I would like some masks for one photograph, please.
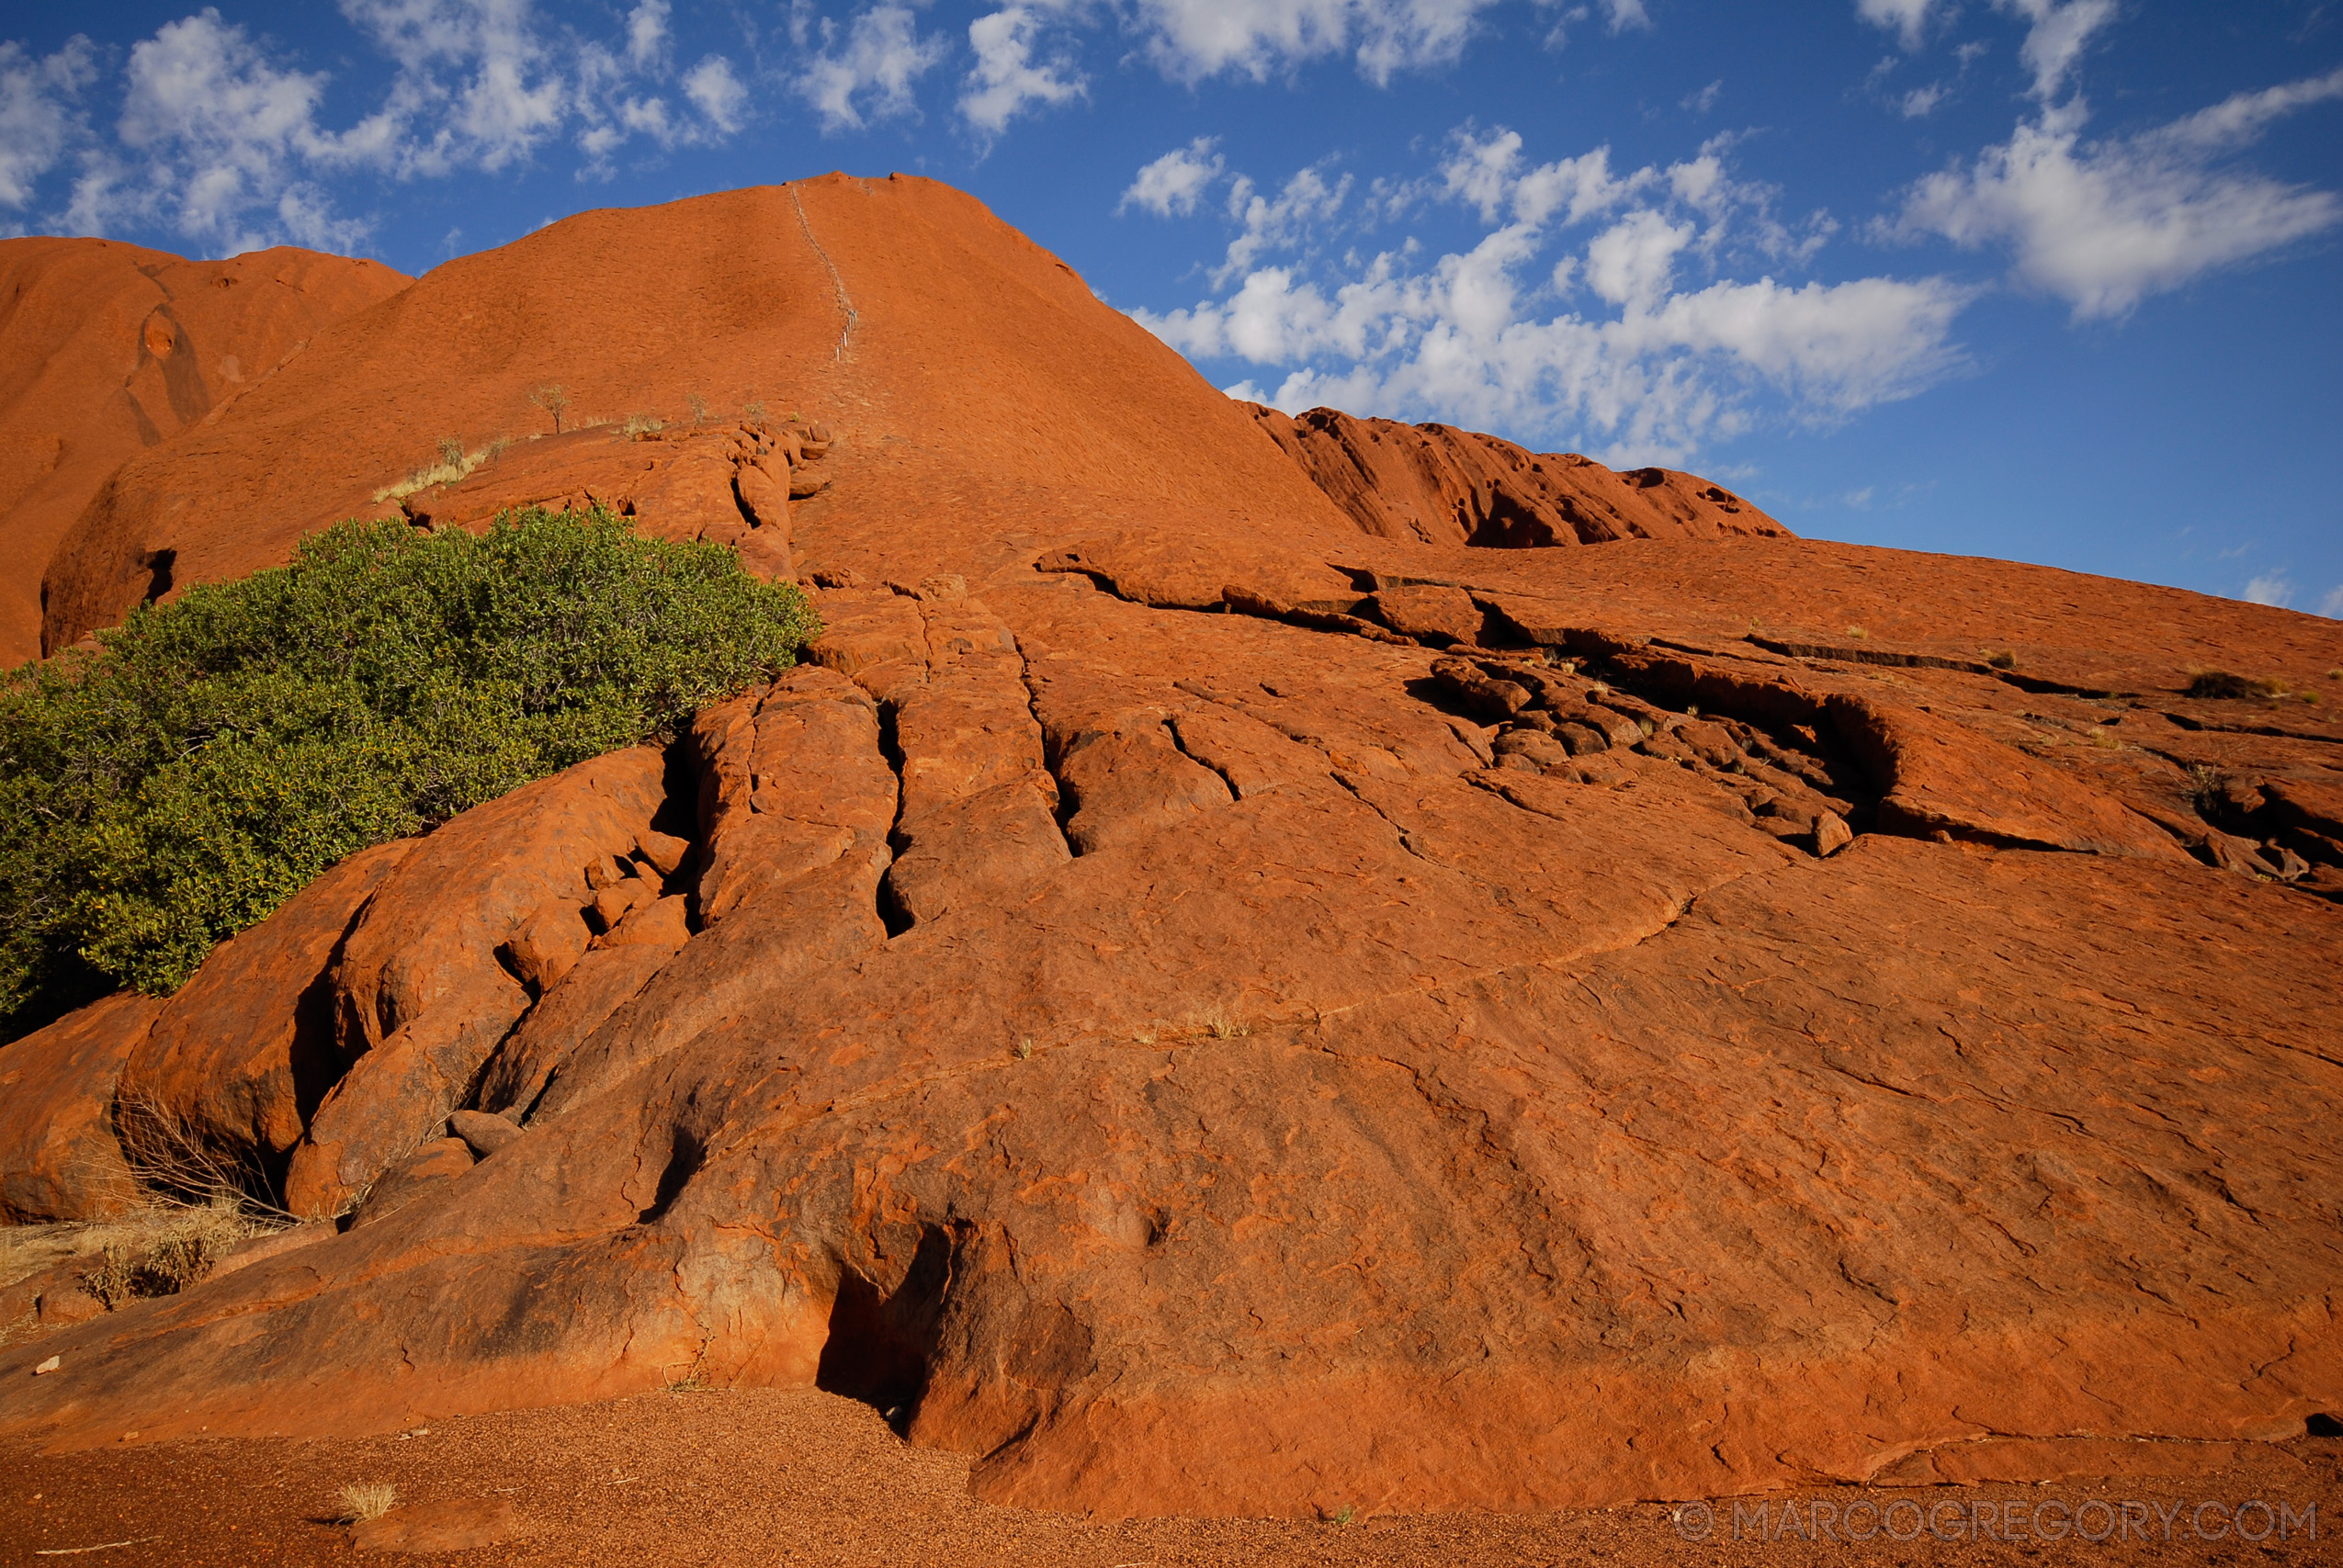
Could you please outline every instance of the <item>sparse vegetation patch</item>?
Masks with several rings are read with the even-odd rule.
[[[484,536],[420,533],[401,523],[345,523],[306,542],[294,564],[138,610],[94,652],[75,652],[0,676],[0,1041],[125,985],[163,996],[184,983],[217,942],[263,919],[318,874],[357,850],[410,833],[582,760],[670,732],[697,708],[788,666],[815,623],[796,589],[756,582],[721,546],[647,540],[605,512],[577,515],[532,510],[503,516]]]
[[[2281,697],[2287,694],[2287,687],[2281,682],[2252,678],[2220,670],[2194,671],[2184,694],[2192,698],[2213,700],[2258,699]]]
[[[82,1241],[93,1259],[83,1274],[84,1287],[109,1310],[118,1310],[133,1300],[175,1294],[199,1281],[240,1243],[274,1227],[250,1216],[237,1197],[224,1194],[201,1206],[165,1205],[138,1212],[91,1229]]]
[[[383,1482],[348,1484],[339,1492],[337,1500],[340,1520],[345,1523],[354,1524],[382,1517],[396,1506],[397,1496],[394,1486]]]

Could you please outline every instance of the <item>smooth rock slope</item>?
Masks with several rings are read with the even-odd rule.
[[[587,217],[467,260],[349,318],[210,425],[132,459],[50,569],[51,647],[140,594],[128,561],[226,576],[362,503],[448,426],[470,439],[524,425],[530,389],[566,378],[573,410],[615,423],[522,444],[459,483],[395,502],[417,523],[473,524],[492,499],[627,501],[644,525],[748,542],[783,529],[827,627],[812,660],[701,716],[667,753],[604,758],[356,862],[227,945],[179,999],[101,1005],[0,1052],[0,1072],[60,1086],[127,1061],[141,1104],[284,1176],[298,1203],[348,1214],[182,1293],[0,1350],[0,1432],[64,1448],[212,1433],[387,1431],[456,1414],[698,1382],[820,1386],[867,1400],[913,1441],[979,1455],[971,1483],[987,1498],[1062,1509],[1307,1514],[1360,1506],[1524,1508],[1894,1477],[2060,1474],[2062,1446],[2278,1438],[2343,1405],[2343,640],[2330,621],[2034,568],[1792,540],[1749,508],[1551,540],[1326,480],[1328,448],[1283,439],[969,199],[927,181],[829,178]],[[1692,506],[1700,481],[1633,482],[1571,466],[1537,503],[1654,491]],[[1512,464],[1502,444],[1458,434],[1380,428],[1375,440],[1466,463]],[[2271,683],[2248,697],[2188,696],[2193,671],[2237,670]],[[648,479],[698,465],[662,522]],[[1354,452],[1365,422],[1305,416]],[[767,518],[751,470],[794,493]]]
[[[394,294],[410,280],[379,263],[280,247],[219,262],[197,262],[115,242],[88,239],[0,239],[0,668],[40,654],[41,584],[52,550],[124,460],[214,416],[278,371],[329,323]],[[147,586],[159,593],[172,585],[172,563],[158,556],[146,564]]]

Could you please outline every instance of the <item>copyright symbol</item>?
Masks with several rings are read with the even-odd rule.
[[[1671,1510],[1671,1521],[1681,1539],[1688,1542],[1703,1542],[1713,1535],[1715,1517],[1712,1505],[1704,1501],[1679,1505]]]

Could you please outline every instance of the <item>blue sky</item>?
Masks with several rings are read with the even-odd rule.
[[[368,254],[414,273],[587,207],[634,205],[831,170],[923,173],[973,191],[1228,387],[1287,405],[1455,422],[1547,448],[1692,468],[1742,490],[1805,535],[2032,560],[2343,615],[2343,0],[1030,0],[1006,5],[643,0],[559,6],[512,0],[352,0],[305,6],[228,3],[8,9],[0,33],[0,231],[101,233],[199,256],[287,242]]]

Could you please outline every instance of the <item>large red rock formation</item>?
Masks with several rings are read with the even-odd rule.
[[[40,585],[51,551],[112,472],[126,459],[222,410],[275,373],[328,323],[398,291],[409,279],[378,263],[281,247],[217,262],[193,261],[119,243],[91,239],[23,238],[0,241],[0,668],[40,653]],[[147,585],[159,592],[170,586],[171,566],[159,557],[146,565]]]
[[[2282,1437],[2343,1403],[2338,1277],[2343,931],[2343,635],[2317,618],[2028,567],[1761,536],[1633,536],[1591,548],[1497,548],[1363,525],[1241,409],[969,199],[923,181],[829,179],[572,220],[440,272],[340,327],[222,419],[129,465],[52,575],[53,637],[119,610],[119,562],[164,547],[201,574],[248,570],[393,477],[426,432],[521,419],[534,382],[614,413],[696,387],[768,407],[712,430],[698,530],[725,522],[760,446],[820,422],[836,436],[787,526],[826,627],[806,668],[701,715],[663,761],[609,759],[534,789],[606,804],[560,820],[495,802],[404,852],[323,968],[350,1069],[313,1103],[289,1159],[357,1223],[170,1297],[0,1352],[0,1430],[65,1447],[193,1433],[385,1431],[458,1412],[704,1383],[816,1384],[871,1401],[915,1441],[969,1451],[987,1498],[1109,1512],[1514,1506],[1703,1495],[1874,1476],[1952,1477],[1988,1440],[2000,1475],[2057,1474],[2075,1442]],[[260,976],[259,952],[318,953],[349,889],[227,943],[212,964]],[[430,1081],[369,1064],[427,1025]],[[2187,695],[2208,665],[2297,694]],[[277,1122],[240,1110],[205,1123],[277,1148]],[[587,432],[593,463],[644,449]],[[59,1028],[147,1028],[92,1011]]]
[[[1698,476],[1654,467],[1619,473],[1578,454],[1535,454],[1500,438],[1435,423],[1410,425],[1319,408],[1291,418],[1274,409],[1246,403],[1261,425],[1368,535],[1435,545],[1516,547],[1602,543],[1631,538],[1787,537],[1789,530],[1743,499]]]

